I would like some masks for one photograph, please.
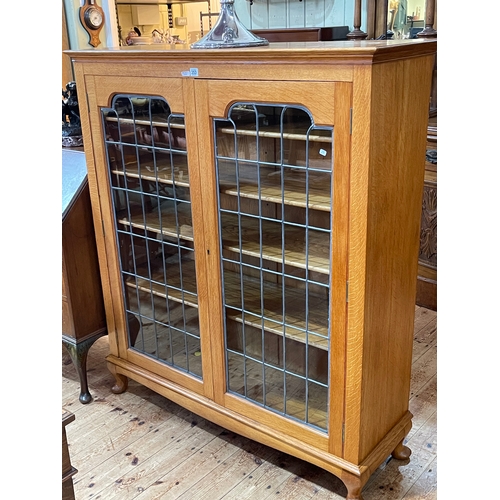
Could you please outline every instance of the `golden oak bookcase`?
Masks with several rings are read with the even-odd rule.
[[[408,408],[428,105],[436,42],[420,40],[277,43],[259,48],[196,50],[183,46],[146,46],[71,52],[79,92],[87,165],[111,349],[106,361],[116,380],[113,392],[125,391],[129,377],[209,420],[255,440],[315,464],[343,479],[350,499],[361,499],[361,489],[372,473],[389,455],[405,460],[411,452],[402,442],[412,426]]]

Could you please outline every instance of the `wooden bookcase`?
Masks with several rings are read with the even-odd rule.
[[[340,477],[346,485],[349,499],[361,499],[361,489],[372,473],[390,454],[403,460],[411,453],[403,444],[413,417],[408,408],[429,93],[436,42],[420,41],[364,41],[272,44],[260,48],[200,50],[151,46],[71,52],[79,91],[90,188],[110,342],[108,365],[116,380],[113,392],[125,392],[130,377],[219,425],[313,463]]]

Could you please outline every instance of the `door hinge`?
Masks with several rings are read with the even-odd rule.
[[[352,131],[353,115],[353,110],[354,109],[350,108],[350,135],[352,135]]]
[[[346,281],[346,302],[348,302],[349,296],[349,281]]]
[[[103,235],[105,238],[105,231],[104,222],[105,221],[101,220],[102,226]]]
[[[342,443],[346,442],[345,441],[345,423],[343,423],[342,426]]]

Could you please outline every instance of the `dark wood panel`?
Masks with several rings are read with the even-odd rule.
[[[301,28],[287,28],[265,29],[260,29],[252,30],[253,33],[258,36],[266,39],[270,42],[322,41],[343,40],[347,39],[346,35],[349,31],[348,26],[340,26],[338,27],[323,27]]]

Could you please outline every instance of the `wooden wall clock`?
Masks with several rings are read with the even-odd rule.
[[[103,27],[105,19],[103,9],[95,3],[95,0],[85,0],[84,4],[80,9],[79,14],[82,25],[89,35],[89,44],[96,48],[101,42],[99,38],[99,34]]]

